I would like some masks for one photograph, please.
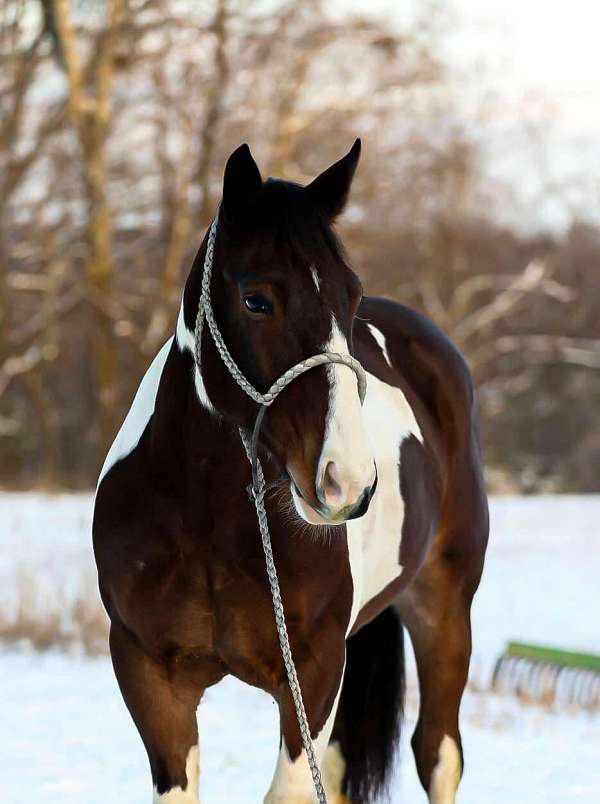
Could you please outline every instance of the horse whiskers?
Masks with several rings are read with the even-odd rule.
[[[276,482],[270,486],[266,495],[268,499],[273,501],[280,510],[282,510],[282,505],[288,507],[292,505],[291,496],[287,482],[283,478],[280,482]]]
[[[327,524],[317,525],[301,520],[301,525],[297,532],[300,538],[308,538],[313,542],[321,542],[325,541],[327,547],[332,547],[334,536],[339,536],[340,526]]]
[[[296,510],[287,482],[283,480],[269,488],[269,499],[274,502],[282,517],[284,524],[290,527],[293,537],[308,538],[313,542],[326,542],[327,546],[331,547],[334,538],[339,536],[342,526],[331,524],[312,524],[303,519]]]

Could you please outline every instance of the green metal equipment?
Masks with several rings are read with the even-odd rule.
[[[556,702],[570,704],[589,710],[600,708],[600,655],[595,655],[569,651],[547,646],[541,646],[512,641],[507,643],[505,650],[496,662],[492,679],[492,689],[499,692],[513,692],[523,699],[549,704]]]

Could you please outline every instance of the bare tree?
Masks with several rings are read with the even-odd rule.
[[[68,0],[39,0],[39,5],[5,0],[0,25],[0,478],[3,482],[90,485],[151,355],[173,330],[184,276],[219,197],[225,159],[242,140],[250,142],[263,171],[306,182],[362,135],[366,144],[347,216],[339,223],[343,238],[368,292],[391,296],[423,310],[446,330],[464,352],[480,389],[487,454],[498,467],[509,467],[520,483],[526,466],[535,466],[536,478],[551,470],[528,435],[539,428],[539,440],[564,450],[552,418],[532,414],[533,407],[568,405],[589,428],[600,427],[600,415],[580,401],[587,394],[600,393],[600,295],[593,269],[600,258],[600,235],[595,227],[575,226],[564,238],[530,237],[498,225],[493,216],[511,189],[485,183],[481,143],[452,120],[452,97],[444,93],[444,72],[438,49],[442,4],[418,4],[413,21],[398,28],[367,14],[335,20],[323,0],[269,4],[220,0],[183,6],[166,0],[113,0],[85,8]],[[592,455],[595,448],[573,425],[569,454]],[[515,434],[511,441],[497,434],[501,427]]]
[[[114,433],[118,417],[117,395],[118,383],[117,361],[112,336],[112,323],[106,313],[106,301],[110,294],[115,268],[111,250],[111,214],[108,200],[107,141],[111,125],[112,93],[115,68],[114,62],[118,32],[123,10],[123,0],[108,0],[105,23],[93,38],[89,69],[85,70],[81,63],[69,0],[54,0],[53,5],[57,45],[63,60],[67,82],[69,114],[77,134],[81,155],[81,163],[87,206],[86,244],[88,251],[85,263],[85,271],[88,287],[88,298],[92,302],[94,313],[90,318],[89,337],[99,405],[97,449],[101,452]]]

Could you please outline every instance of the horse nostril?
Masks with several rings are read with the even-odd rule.
[[[323,501],[327,503],[342,501],[342,488],[339,479],[336,466],[333,461],[329,461],[326,466],[323,476],[322,487]]]
[[[373,497],[377,488],[378,482],[378,474],[376,464],[375,467],[375,478],[373,483],[370,488],[368,493],[369,497],[370,501]]]
[[[377,468],[375,466],[375,479],[371,486],[364,489],[362,494],[356,505],[347,519],[354,519],[363,516],[367,511],[377,488],[378,480]]]
[[[365,489],[358,502],[348,517],[348,520],[354,519],[360,517],[364,515],[368,509],[372,496],[372,489]]]

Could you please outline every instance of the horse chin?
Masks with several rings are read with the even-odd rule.
[[[312,525],[330,526],[343,524],[344,520],[340,520],[328,518],[310,505],[303,497],[292,479],[290,486],[291,494],[295,508],[300,517],[306,522]]]

